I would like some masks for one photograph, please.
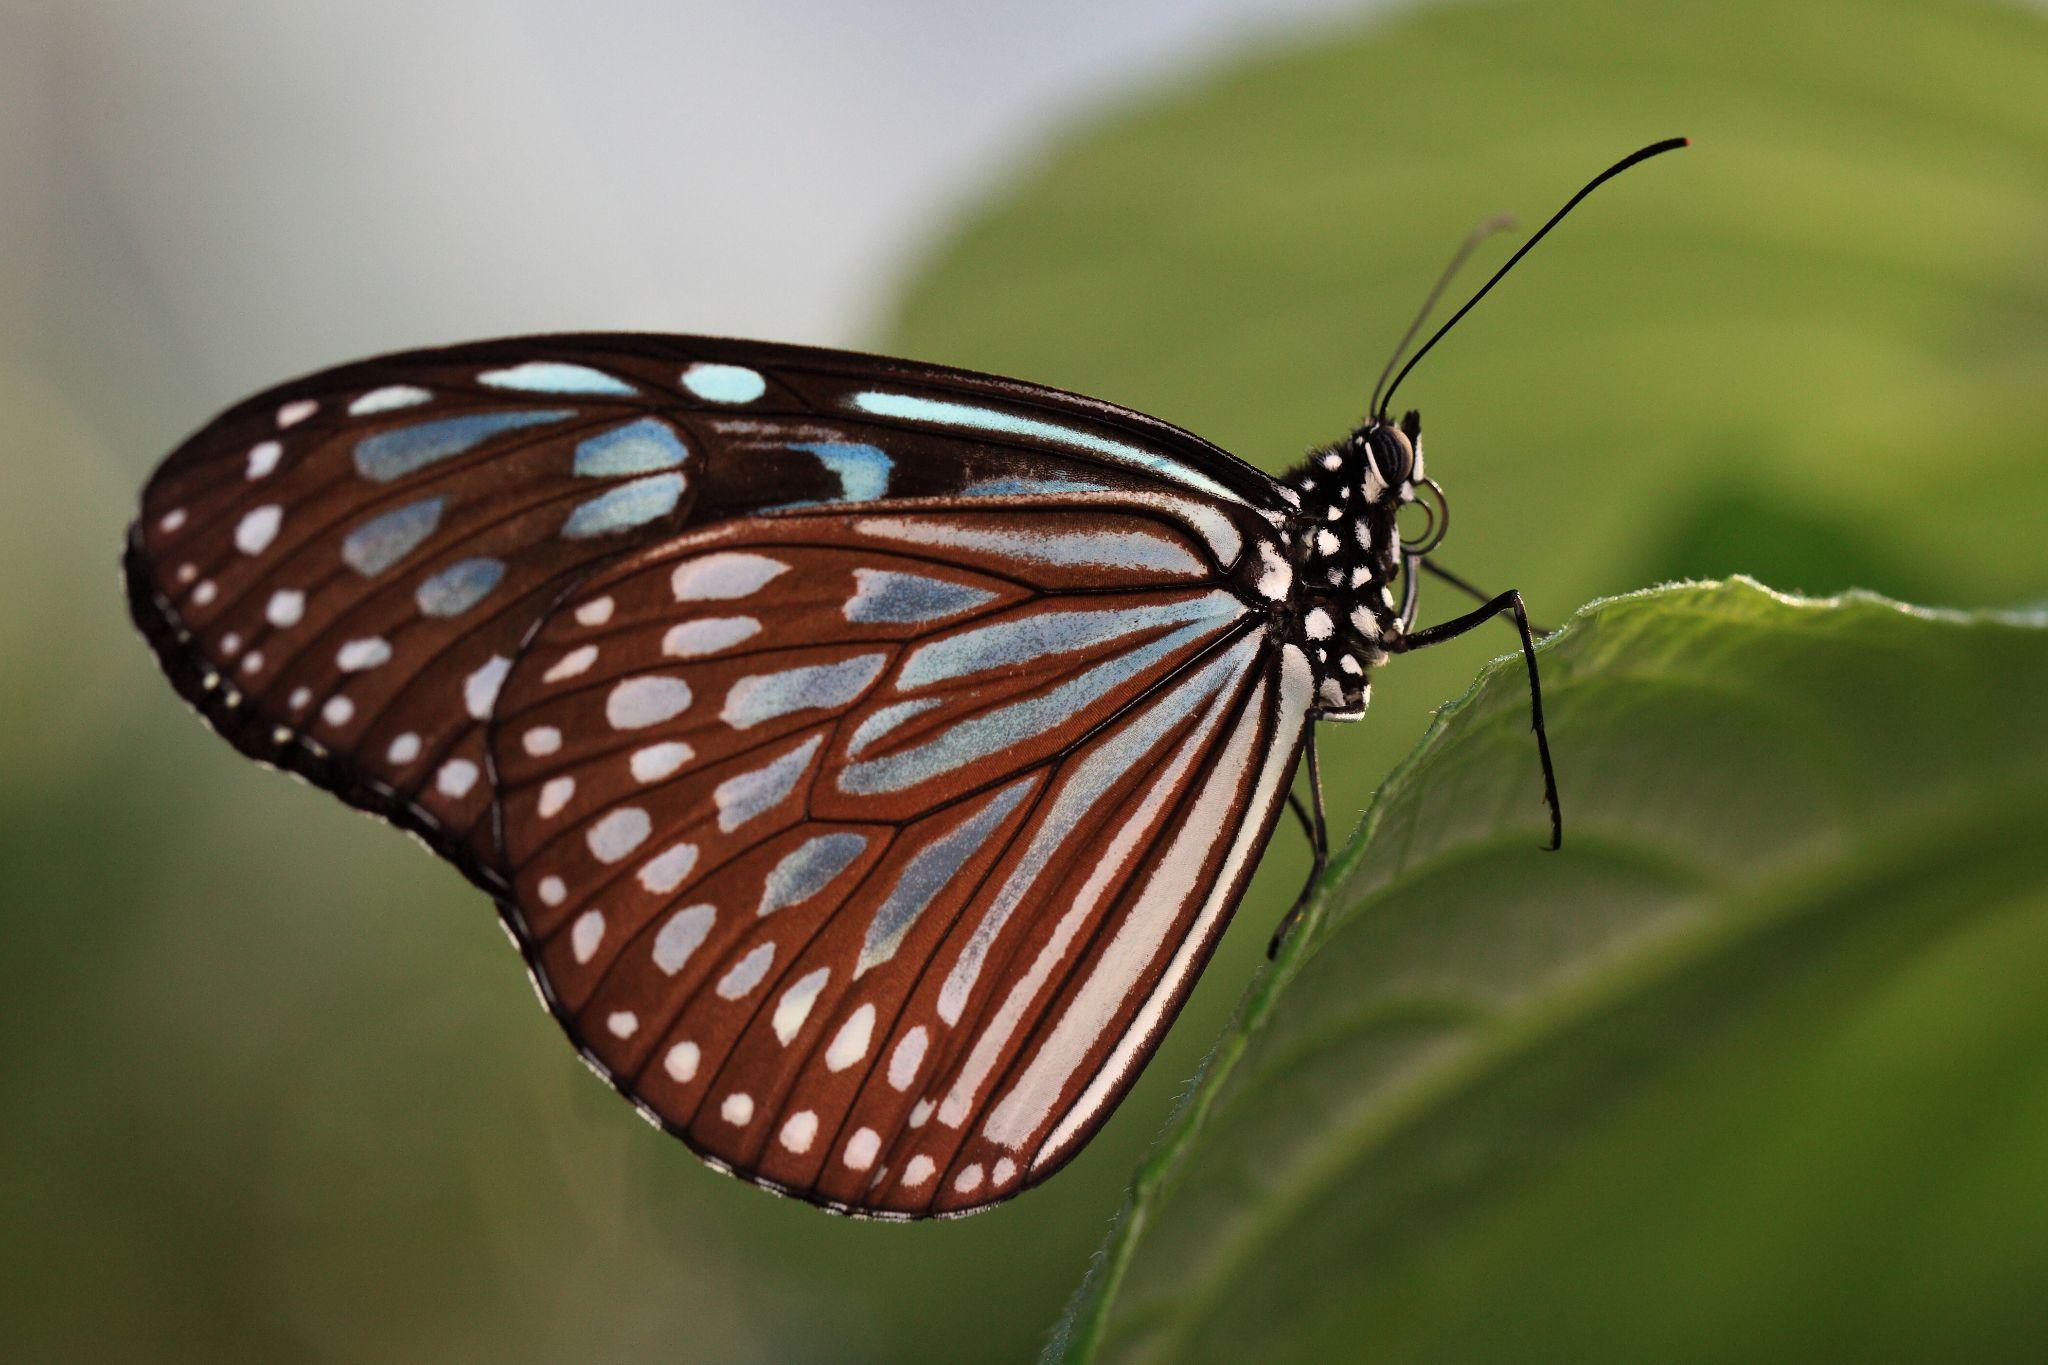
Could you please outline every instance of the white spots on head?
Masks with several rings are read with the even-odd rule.
[[[771,940],[758,945],[743,957],[717,982],[716,993],[726,1000],[738,1000],[751,992],[765,976],[774,959],[775,945]]]
[[[1332,450],[1324,453],[1320,458],[1319,462],[1324,470],[1335,471],[1342,467],[1342,456],[1336,451]]]
[[[786,1046],[799,1032],[830,975],[830,968],[818,968],[808,973],[791,986],[780,998],[774,1011],[771,1024],[778,1041]]]
[[[561,877],[554,875],[542,877],[537,886],[537,894],[542,902],[550,907],[560,905],[566,897],[566,885]]]
[[[401,384],[386,386],[364,393],[349,404],[347,411],[350,416],[364,416],[413,406],[430,401],[432,396],[431,392],[417,386]]]
[[[1326,521],[1336,521],[1342,518],[1344,514],[1343,508],[1333,503],[1326,511]],[[1349,491],[1347,490],[1340,490],[1340,496]]]
[[[283,509],[280,504],[265,504],[247,512],[239,519],[234,535],[234,541],[238,549],[246,555],[258,555],[272,543],[281,524]]]
[[[1324,557],[1331,557],[1337,555],[1341,548],[1341,542],[1334,532],[1322,527],[1315,532],[1315,542],[1317,553]]]
[[[574,777],[564,775],[549,779],[542,787],[537,800],[536,809],[540,818],[551,819],[562,811],[573,797],[576,789],[576,781]]]
[[[302,399],[285,403],[276,410],[276,424],[281,429],[288,428],[301,422],[312,416],[319,409],[319,402],[309,399]]]
[[[527,754],[534,757],[546,757],[559,751],[562,746],[562,735],[560,730],[553,726],[535,726],[526,730],[521,738],[522,747]]]
[[[1268,542],[1261,540],[1257,543],[1262,569],[1254,587],[1260,595],[1270,601],[1285,601],[1290,594],[1293,581],[1293,572],[1286,559]]]
[[[892,1053],[888,1070],[888,1083],[898,1091],[906,1091],[914,1081],[924,1058],[928,1043],[927,1029],[919,1024],[904,1035]]]
[[[702,362],[689,365],[680,376],[682,384],[695,396],[706,401],[729,404],[747,403],[759,398],[766,390],[765,380],[757,371],[740,366]]]
[[[606,624],[612,617],[615,607],[614,599],[607,595],[595,598],[581,604],[574,610],[574,618],[580,624],[587,627],[597,627]]]
[[[355,709],[353,702],[346,696],[337,694],[327,699],[321,710],[321,718],[328,726],[336,728],[344,726],[354,717]]]
[[[800,1155],[807,1152],[815,1138],[818,1128],[818,1118],[815,1112],[807,1110],[792,1114],[780,1130],[779,1141],[790,1152]]]
[[[669,721],[690,707],[692,692],[687,682],[679,677],[660,675],[643,675],[625,679],[614,686],[606,700],[606,720],[615,729],[639,729]]]
[[[676,911],[656,934],[652,950],[652,960],[665,975],[674,976],[679,972],[708,935],[715,922],[715,908],[708,904],[699,904]]]
[[[754,617],[702,618],[673,626],[663,638],[662,651],[673,657],[698,657],[726,649],[759,633],[762,624]]]
[[[956,1177],[953,1186],[956,1192],[964,1195],[970,1194],[980,1187],[984,1178],[983,1167],[978,1163],[972,1163],[960,1171]]]
[[[876,1017],[876,1008],[871,1002],[860,1006],[842,1025],[826,1052],[825,1061],[828,1070],[835,1072],[843,1071],[863,1058],[868,1050]]]
[[[620,861],[641,845],[651,833],[651,819],[646,811],[637,807],[620,807],[609,811],[586,831],[586,844],[593,857],[608,864]]]
[[[340,647],[336,656],[336,665],[342,672],[361,672],[373,669],[389,661],[392,656],[392,649],[388,641],[380,637],[367,637],[349,641]]]
[[[603,939],[606,929],[606,919],[601,910],[589,909],[576,918],[571,929],[571,950],[577,964],[587,964],[594,956]]]
[[[906,1189],[914,1189],[923,1184],[932,1177],[936,1170],[936,1164],[930,1156],[921,1153],[912,1157],[905,1167],[901,1180],[902,1186]]]
[[[678,741],[669,741],[647,746],[635,751],[629,759],[630,771],[635,780],[644,784],[661,780],[671,775],[694,756],[694,751],[688,744]]]
[[[995,1164],[991,1173],[992,1183],[998,1186],[1007,1185],[1015,1174],[1016,1170],[1015,1162],[1009,1157],[1002,1157]]]
[[[637,1014],[631,1011],[614,1011],[607,1016],[607,1029],[616,1037],[622,1039],[630,1038],[638,1030],[639,1022]]]
[[[1334,622],[1326,609],[1317,606],[1304,616],[1304,628],[1307,635],[1311,640],[1325,640],[1330,638],[1334,632]]]
[[[1342,671],[1353,676],[1359,676],[1362,672],[1361,664],[1355,656],[1348,653],[1339,658],[1339,666]]]
[[[652,858],[640,868],[637,878],[642,887],[651,893],[661,895],[672,893],[686,880],[697,864],[699,856],[698,846],[689,842],[679,842]]]
[[[284,629],[295,625],[303,618],[305,598],[303,591],[292,589],[280,589],[273,592],[265,606],[265,619],[275,628]],[[194,601],[199,600],[199,590],[194,591]],[[202,583],[201,588],[209,586]]]
[[[671,1079],[679,1083],[686,1083],[693,1079],[697,1072],[700,1060],[700,1050],[697,1044],[684,1040],[669,1048],[663,1059],[664,1069]]]
[[[785,563],[765,556],[743,552],[719,552],[686,561],[674,570],[670,581],[676,601],[734,600],[750,595],[789,569]]]
[[[253,446],[248,453],[244,477],[252,481],[262,479],[274,472],[280,462],[283,451],[282,445],[274,440],[266,440]]]
[[[908,1126],[914,1129],[923,1127],[930,1119],[936,1106],[934,1101],[929,1098],[924,1098],[914,1105],[908,1119]]]
[[[755,1107],[751,1096],[742,1092],[735,1092],[727,1095],[721,1103],[720,1112],[725,1121],[736,1126],[743,1126],[751,1121]]]
[[[545,683],[556,683],[578,676],[587,671],[597,659],[599,651],[596,645],[586,644],[566,653],[542,675]]]
[[[464,759],[452,759],[442,765],[436,775],[436,789],[446,797],[458,799],[466,795],[474,786],[479,776],[479,769],[474,762]]]
[[[183,527],[188,519],[188,512],[183,507],[170,510],[160,518],[158,524],[159,530],[165,533],[175,532]]]
[[[1352,570],[1350,577],[1349,586],[1355,590],[1361,588],[1370,581],[1372,570],[1369,565],[1362,565]]]
[[[490,659],[473,671],[464,681],[463,690],[465,708],[472,718],[481,721],[489,719],[500,690],[511,667],[510,658],[494,654]]]
[[[863,1171],[871,1167],[880,1149],[880,1136],[874,1128],[862,1127],[855,1132],[848,1141],[843,1152],[843,1163],[852,1170]]]
[[[213,580],[207,579],[198,583],[192,591],[191,600],[195,605],[203,607],[211,604],[217,596],[218,592],[217,586]]]

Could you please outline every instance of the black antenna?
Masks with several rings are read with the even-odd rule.
[[[1576,194],[1524,243],[1449,320],[1440,327],[1406,363],[1387,390],[1383,405],[1372,415],[1383,421],[1394,393],[1404,378],[1443,336],[1447,333],[1553,228],[1579,203],[1603,183],[1633,166],[1652,157],[1690,145],[1688,138],[1678,137],[1664,140],[1641,149],[1611,166],[1593,179]]]
[[[1475,249],[1490,236],[1513,227],[1516,219],[1510,214],[1498,214],[1484,219],[1472,229],[1438,278],[1395,347],[1374,385],[1366,414],[1369,422],[1380,410],[1380,392],[1394,368],[1456,274]]]

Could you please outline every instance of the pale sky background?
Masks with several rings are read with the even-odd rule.
[[[242,393],[308,369],[395,347],[538,329],[649,328],[849,345],[870,338],[919,250],[1074,121],[1251,43],[1275,43],[1360,10],[1359,0],[1043,0],[1027,6],[908,0],[868,5],[792,0],[737,5],[364,0],[319,5],[227,0],[169,5],[94,0],[8,0],[0,23],[0,355],[72,393],[118,378],[157,420],[162,445]]]

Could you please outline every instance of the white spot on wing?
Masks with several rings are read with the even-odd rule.
[[[642,783],[651,783],[670,776],[694,756],[694,751],[688,744],[678,741],[669,741],[647,746],[637,750],[630,756],[629,765],[633,778]]]
[[[561,812],[573,797],[576,787],[575,777],[563,775],[553,778],[544,783],[538,798],[536,807],[538,815],[544,819],[552,818]]]
[[[305,420],[314,414],[320,406],[316,400],[304,399],[285,403],[277,410],[276,421],[279,429],[288,428]]]
[[[663,652],[673,657],[697,657],[718,652],[752,637],[761,630],[760,622],[755,617],[741,617],[707,618],[685,622],[671,628],[663,638]]]
[[[665,895],[673,892],[686,880],[697,864],[699,852],[695,843],[679,842],[654,857],[640,868],[637,878],[642,887],[651,893]]]
[[[638,729],[666,722],[687,709],[692,701],[691,689],[683,678],[663,675],[642,675],[623,680],[612,689],[606,701],[606,720],[615,729]]]
[[[246,512],[238,522],[234,537],[237,548],[246,555],[258,555],[272,543],[281,524],[283,509],[279,504],[266,504]]]
[[[382,387],[365,393],[351,402],[347,410],[350,416],[363,416],[413,406],[430,401],[433,395],[422,387],[401,384]]]
[[[607,595],[596,598],[579,605],[575,610],[574,617],[578,623],[587,627],[596,627],[606,624],[612,617],[615,606],[614,599]]]
[[[436,788],[444,796],[458,799],[465,796],[474,786],[480,774],[476,764],[466,759],[453,759],[443,764],[436,774]]]
[[[754,1112],[754,1103],[751,1097],[744,1093],[736,1092],[726,1096],[721,1105],[720,1114],[727,1122],[736,1126],[743,1126],[752,1120]]]
[[[495,655],[466,678],[464,685],[464,702],[470,717],[480,721],[489,719],[500,689],[511,667],[511,659],[501,655]]]
[[[902,1186],[907,1189],[914,1189],[929,1180],[936,1170],[936,1165],[929,1155],[919,1154],[912,1157],[905,1167],[901,1182]]]
[[[690,560],[675,568],[671,582],[676,601],[729,600],[747,597],[787,570],[788,565],[765,556],[742,552],[720,552]]]
[[[891,1086],[898,1091],[906,1091],[914,1081],[924,1058],[928,1042],[927,1029],[919,1024],[904,1035],[892,1053],[888,1071],[888,1079]]]
[[[774,959],[775,944],[769,940],[758,945],[733,966],[718,983],[716,989],[718,995],[729,1000],[738,1000],[751,992],[765,976]]]
[[[629,1038],[637,1031],[639,1024],[638,1016],[632,1011],[615,1011],[607,1016],[607,1028],[616,1037],[623,1039]]]
[[[874,1128],[862,1127],[856,1131],[848,1141],[843,1154],[844,1163],[848,1168],[858,1171],[870,1169],[880,1149],[880,1136]]]
[[[606,921],[602,912],[595,909],[585,911],[572,925],[571,940],[572,953],[577,964],[585,964],[591,960],[601,943],[605,933]]]
[[[719,784],[713,794],[720,830],[730,834],[746,822],[778,805],[791,794],[822,742],[822,735],[814,736],[759,769],[737,775]]]
[[[646,811],[636,807],[622,807],[610,811],[591,826],[586,835],[586,842],[591,854],[601,862],[616,863],[628,855],[649,837],[652,822]]]
[[[282,455],[282,445],[274,440],[267,440],[254,445],[248,453],[245,475],[248,480],[260,480],[275,471]]]
[[[304,592],[292,589],[279,589],[273,593],[267,602],[265,612],[266,620],[274,627],[282,629],[295,625],[302,619],[305,601]],[[196,589],[193,595],[195,601],[200,601],[200,594]]]
[[[560,682],[586,672],[598,657],[598,646],[586,644],[566,653],[543,674],[543,681],[549,683]]]
[[[673,976],[680,972],[691,956],[707,937],[715,921],[716,910],[709,904],[700,904],[676,911],[656,934],[651,956],[655,964],[666,975]]]
[[[389,661],[392,656],[392,649],[387,640],[379,637],[370,637],[348,641],[337,651],[336,662],[338,668],[344,672],[360,672],[373,669]]]
[[[818,1118],[814,1111],[804,1110],[792,1115],[784,1124],[779,1135],[780,1142],[790,1152],[801,1155],[809,1151],[818,1129]]]
[[[862,1059],[868,1050],[876,1017],[876,1008],[871,1002],[860,1006],[842,1025],[826,1052],[825,1060],[828,1070],[835,1072],[843,1071]]]
[[[693,1079],[697,1071],[700,1059],[700,1050],[696,1043],[685,1041],[673,1045],[665,1055],[663,1065],[670,1078],[679,1083],[686,1083]]]
[[[807,974],[785,991],[776,1006],[771,1023],[779,1042],[786,1045],[797,1035],[830,976],[830,968],[819,968]]]

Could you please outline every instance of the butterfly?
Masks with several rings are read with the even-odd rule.
[[[538,336],[417,351],[329,369],[237,404],[169,455],[148,483],[123,556],[131,613],[175,689],[229,742],[417,835],[495,900],[543,1000],[587,1062],[658,1125],[715,1166],[836,1211],[893,1219],[967,1214],[1048,1178],[1100,1128],[1161,1039],[1226,925],[1306,764],[1316,872],[1327,857],[1313,725],[1362,717],[1379,666],[1507,614],[1522,637],[1553,844],[1562,836],[1530,626],[1516,592],[1435,627],[1417,628],[1419,573],[1477,592],[1429,559],[1449,509],[1424,463],[1419,415],[1387,418],[1398,375],[1358,428],[1279,479],[1168,423],[1072,393],[936,365],[788,345],[634,334]],[[1409,360],[1409,367],[1594,185],[1675,141],[1644,149],[1586,186]],[[1430,527],[1405,542],[1397,518],[1413,505]]]

